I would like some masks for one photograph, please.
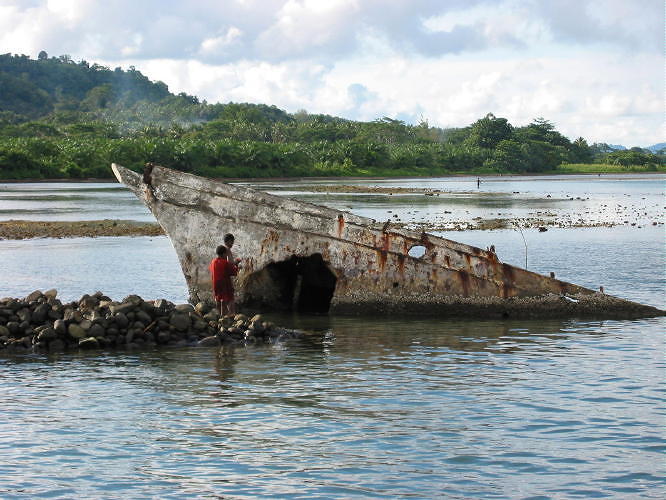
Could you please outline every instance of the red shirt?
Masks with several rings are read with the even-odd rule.
[[[231,277],[237,275],[237,266],[224,258],[216,257],[211,262],[209,266],[213,285],[213,293],[216,301],[228,302],[234,300],[234,292]]]

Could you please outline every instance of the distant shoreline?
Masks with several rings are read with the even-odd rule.
[[[606,176],[647,175],[665,175],[666,171],[635,171],[617,172],[613,171],[601,172],[569,171],[554,171],[550,172],[520,173],[453,173],[438,175],[407,175],[385,176],[301,176],[261,177],[225,177],[208,177],[213,180],[224,182],[270,182],[295,180],[299,181],[308,180],[318,181],[325,180],[377,180],[400,179],[446,178],[475,177],[482,179],[490,177],[541,177],[557,175],[567,176],[574,175],[595,176],[593,177]],[[55,179],[0,179],[0,184],[43,183],[69,183],[73,184],[88,183],[116,183],[121,185],[114,177],[109,178]]]

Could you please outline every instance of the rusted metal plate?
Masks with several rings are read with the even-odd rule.
[[[330,301],[332,311],[358,310],[387,309],[405,310],[412,303],[420,310],[427,310],[429,303],[437,313],[483,311],[495,314],[505,312],[523,299],[543,298],[549,296],[570,296],[583,303],[592,303],[585,296],[595,296],[594,301],[604,300],[595,291],[500,262],[493,252],[424,233],[395,229],[360,216],[228,184],[152,165],[141,175],[115,164],[112,168],[119,181],[127,185],[147,205],[170,238],[177,253],[189,288],[191,302],[210,301],[212,296],[208,265],[225,233],[233,233],[236,239],[234,253],[243,260],[236,282],[238,302],[251,301],[264,288],[267,297],[278,289],[284,294],[285,283],[275,283],[276,277],[286,269],[270,268],[271,264],[293,261],[296,271],[308,263],[311,256],[320,254],[326,267],[336,278]],[[643,312],[632,315],[656,315],[659,310],[614,298],[613,311],[628,310]],[[415,246],[425,249],[423,256],[413,257],[408,252]],[[295,277],[281,276],[295,289],[301,286]],[[571,301],[563,301],[561,314],[571,314]],[[525,312],[535,307],[533,301],[525,301]],[[301,275],[299,279],[313,282],[312,276]],[[558,309],[549,298],[549,311]]]

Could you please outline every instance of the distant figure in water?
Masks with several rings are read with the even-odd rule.
[[[212,260],[209,266],[211,277],[214,298],[218,312],[222,315],[235,314],[235,308],[234,291],[231,277],[236,275],[238,270],[236,265],[228,260],[228,251],[227,247],[223,245],[219,245],[216,249],[217,257]]]
[[[477,177],[477,188],[480,188],[480,179],[481,178]]]

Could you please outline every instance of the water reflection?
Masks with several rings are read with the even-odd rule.
[[[510,353],[527,350],[537,355],[551,355],[548,351],[533,350],[535,345],[550,345],[567,337],[571,331],[592,333],[605,331],[606,326],[614,323],[607,321],[552,320],[444,320],[435,318],[417,319],[407,319],[379,317],[353,317],[267,314],[270,320],[306,332],[305,336],[298,340],[298,349],[328,352],[334,347],[336,352],[354,356],[371,357],[404,353],[414,349],[426,349],[433,353],[456,352],[470,353],[479,352]]]

